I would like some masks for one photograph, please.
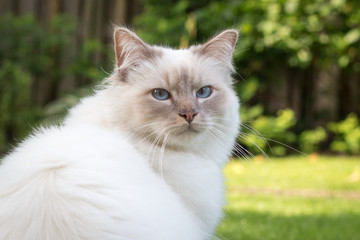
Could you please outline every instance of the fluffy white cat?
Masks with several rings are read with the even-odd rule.
[[[200,240],[211,239],[222,214],[222,207],[224,203],[224,192],[222,168],[230,155],[239,128],[238,100],[232,88],[232,55],[238,35],[237,30],[226,30],[202,45],[193,46],[188,49],[175,50],[146,44],[136,34],[125,28],[116,28],[114,34],[116,65],[112,74],[105,82],[102,88],[73,108],[61,126],[38,130],[3,159],[0,168],[0,240],[70,240],[74,239],[99,240]]]

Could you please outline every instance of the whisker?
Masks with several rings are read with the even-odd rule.
[[[161,179],[163,179],[163,159],[165,151],[165,146],[166,146],[169,135],[169,133],[165,135],[160,151],[160,157],[159,161],[160,175]]]
[[[157,149],[159,143],[160,143],[162,136],[165,131],[165,129],[163,129],[156,137],[150,149],[150,153],[152,151],[151,164],[151,166],[153,166],[153,162],[154,162]]]
[[[132,132],[130,132],[132,133],[128,135],[127,138],[130,139],[134,134],[143,129],[146,127],[154,125],[161,123],[159,120],[158,122],[154,122],[147,124],[134,128]]]
[[[253,167],[253,161],[250,159],[256,159],[256,156],[240,144],[238,143],[237,142],[234,146],[234,149],[233,154],[237,157],[244,160],[245,164],[258,176],[257,170]],[[221,128],[227,130],[232,130],[232,129],[225,125],[218,123],[215,123],[211,124],[207,124],[213,126],[212,130],[214,130],[218,133],[222,134],[223,136],[227,136],[225,133],[216,128],[216,127]],[[261,165],[261,168],[267,172],[268,172],[268,170],[265,165]],[[262,152],[263,154],[266,158],[267,159],[271,160],[270,159],[267,154],[263,151]],[[259,146],[254,143],[260,150],[262,150]],[[237,155],[240,154],[241,156]],[[241,135],[242,134],[238,135],[241,136]],[[249,141],[251,141],[250,138]],[[250,157],[250,158],[248,157],[249,155]]]
[[[260,132],[250,125],[245,123],[242,123],[241,126],[243,127],[254,134],[255,135],[259,136],[259,138],[260,138],[264,141],[271,151],[272,153],[272,149],[270,145],[263,135]]]
[[[236,143],[235,146],[236,151],[240,151],[244,153],[244,155],[250,155],[253,160],[257,159],[257,157],[252,153],[240,144],[238,143]],[[266,172],[269,172],[268,168],[266,166],[262,165],[259,166]],[[251,162],[251,159],[248,160]],[[271,163],[271,160],[270,161]]]
[[[291,146],[276,140],[270,138],[264,137],[262,137],[268,141],[273,142],[279,144],[296,152],[304,156],[308,157],[308,154],[305,153]],[[259,136],[247,134],[250,136],[258,137]]]
[[[148,139],[155,134],[156,134],[156,131],[152,131],[151,133],[144,137],[138,140],[137,141],[134,145],[135,146],[139,145],[140,144],[144,141]]]
[[[151,166],[152,168],[154,164],[154,162],[157,151],[160,151],[160,156],[159,161],[161,161],[161,168],[160,170],[162,175],[162,165],[163,157],[165,150],[166,145],[169,138],[170,133],[171,135],[171,130],[169,133],[169,129],[171,129],[171,127],[169,127],[162,129],[158,134],[152,143],[151,146],[148,151],[147,155],[149,160],[150,160]],[[160,148],[160,143],[162,139],[162,144]],[[151,158],[150,156],[151,154]]]
[[[153,148],[154,148],[157,141],[159,137],[160,136],[155,134],[157,134],[154,130],[153,133],[150,135],[157,135],[156,136],[150,144],[150,146],[147,152],[146,156],[149,161],[151,160],[152,161],[152,159],[150,157],[150,155],[152,155]],[[151,161],[151,165],[152,167],[152,163]]]
[[[241,137],[247,141],[251,143],[258,149],[259,149],[262,154],[266,159],[270,160],[269,156],[266,153],[259,145],[250,138],[248,137],[249,135],[244,133],[240,133],[239,136],[240,137]],[[256,137],[258,137],[257,135]]]
[[[242,146],[239,144],[235,144],[235,146],[233,147],[237,148],[235,147],[239,146],[248,153],[251,157],[255,158],[255,155],[254,155]],[[225,129],[228,127],[226,126],[221,124],[215,123],[214,125],[218,127],[221,127]],[[219,133],[225,136],[227,135],[221,131],[220,130],[216,128],[212,128],[212,129],[217,131]],[[237,150],[238,150],[240,149],[235,149]]]
[[[259,175],[257,171],[253,166],[253,164],[252,162],[246,155],[243,151],[242,149],[236,149],[239,151],[237,152],[233,152],[234,155],[240,159],[243,159],[245,164],[246,165],[253,171],[256,176],[260,176]],[[209,132],[220,144],[224,146],[224,145],[218,138],[215,132],[209,131]],[[242,155],[240,157],[238,154],[238,152]],[[225,134],[223,133],[217,129],[220,133]],[[215,129],[214,127],[212,130]],[[234,147],[236,147],[235,145]]]
[[[261,139],[269,148],[272,153],[272,148],[270,144],[269,145],[269,141],[272,142],[279,144],[296,152],[305,156],[309,156],[308,155],[302,152],[291,146],[276,140],[266,137],[260,133],[260,132],[250,125],[243,122],[241,126],[247,130],[253,133],[253,134],[246,133],[242,132],[238,136],[242,137],[249,142],[253,144],[256,148],[260,150],[260,151],[267,159],[271,161],[270,157],[269,157],[261,147],[248,137],[249,136],[255,137]],[[213,123],[214,125],[224,129],[230,129],[226,125],[217,123]]]

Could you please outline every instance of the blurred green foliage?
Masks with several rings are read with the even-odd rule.
[[[0,69],[0,143],[0,152],[6,151],[10,146],[9,139],[16,137],[22,137],[29,132],[29,124],[34,124],[41,114],[40,108],[37,107],[32,104],[30,93],[31,87],[31,77],[27,72],[23,72],[20,66],[8,60],[4,60]]]
[[[329,124],[326,128],[305,129],[303,123],[296,122],[294,111],[287,109],[280,110],[274,115],[269,115],[265,108],[254,99],[261,89],[266,88],[269,76],[273,75],[276,68],[302,69],[310,67],[325,68],[334,64],[348,72],[360,72],[360,2],[355,0],[268,0],[254,1],[250,0],[236,1],[200,0],[196,1],[184,0],[175,1],[171,0],[143,0],[144,12],[135,19],[136,32],[147,42],[157,44],[162,43],[178,48],[185,48],[192,44],[205,41],[213,34],[227,28],[235,28],[240,30],[241,36],[234,54],[234,62],[241,75],[247,80],[236,81],[236,89],[241,99],[242,134],[238,141],[253,154],[264,152],[277,155],[284,155],[292,150],[285,145],[292,145],[304,152],[320,151],[327,147],[336,152],[360,153],[360,145],[357,134],[360,123],[353,114],[342,122]],[[7,151],[13,138],[20,138],[26,135],[31,126],[45,119],[51,122],[56,118],[62,118],[69,107],[73,106],[83,96],[91,92],[89,85],[105,77],[105,73],[94,62],[94,53],[100,52],[108,57],[111,49],[105,47],[97,41],[89,39],[80,41],[78,49],[71,49],[76,55],[71,61],[64,61],[62,56],[71,47],[70,43],[77,29],[75,22],[69,17],[62,15],[56,16],[46,23],[40,23],[31,16],[16,17],[11,15],[2,15],[0,19],[0,35],[5,37],[0,38],[0,152]],[[46,106],[34,104],[34,86],[44,81],[50,82],[52,91],[57,90],[61,82],[69,76],[76,78],[77,86],[86,86],[71,93],[53,92],[46,102]],[[242,78],[236,74],[237,79]]]
[[[63,116],[70,105],[67,99],[67,95],[58,91],[60,83],[69,75],[82,81],[78,85],[89,84],[106,76],[92,61],[92,55],[97,51],[104,51],[102,45],[94,40],[86,40],[80,43],[81,47],[77,55],[77,49],[70,49],[76,53],[74,59],[66,62],[63,57],[65,51],[68,51],[70,41],[76,30],[76,23],[67,15],[57,15],[51,18],[48,23],[39,23],[33,16],[29,15],[19,17],[9,14],[0,16],[0,62],[0,154],[8,151],[12,144],[27,135],[31,128],[42,122],[45,117]],[[36,103],[39,93],[45,96],[42,104]],[[84,91],[76,91],[70,95],[81,95]],[[39,85],[50,87],[39,91]],[[46,103],[46,111],[42,110]],[[72,104],[79,98],[75,98]]]
[[[42,26],[32,15],[28,15],[21,17],[17,17],[10,14],[7,14],[0,17],[0,33],[2,37],[0,40],[0,60],[2,63],[5,59],[12,62],[21,68],[23,72],[28,72],[31,76],[36,77],[42,76],[48,81],[53,79],[59,81],[61,78],[63,69],[57,68],[59,51],[69,40],[76,27],[69,17],[63,16],[54,16],[46,26]]]
[[[95,53],[103,53],[109,61],[111,53],[111,50],[107,49],[103,44],[96,40],[92,39],[86,39],[81,45],[76,57],[68,66],[68,72],[66,74],[75,77],[78,82],[79,87],[72,91],[63,93],[62,95],[52,101],[44,107],[42,124],[52,124],[61,122],[70,108],[78,103],[82,97],[88,96],[93,93],[93,87],[108,75],[105,71],[95,64],[92,59]],[[105,60],[105,65],[108,64]]]
[[[306,153],[320,150],[321,144],[325,145],[333,140],[328,128],[304,129],[304,122],[296,123],[293,111],[289,109],[279,111],[276,116],[268,116],[263,106],[253,101],[253,97],[263,88],[268,86],[268,78],[275,75],[274,70],[287,68],[292,70],[309,68],[322,69],[335,65],[347,72],[360,72],[360,1],[354,0],[265,0],[257,1],[249,0],[235,1],[231,0],[219,1],[161,0],[163,1],[143,0],[145,11],[135,21],[138,32],[145,40],[151,43],[157,43],[164,42],[172,47],[183,48],[195,43],[203,42],[216,32],[228,28],[235,28],[239,30],[241,35],[234,55],[234,62],[241,75],[245,76],[246,80],[236,82],[236,88],[242,102],[241,115],[243,122],[242,129],[243,133],[239,138],[239,142],[254,154],[259,154],[263,151],[277,155],[284,155],[292,149],[283,145],[292,145]],[[358,147],[349,147],[349,140],[344,140],[346,133],[336,133],[334,143],[331,143],[331,149],[336,152],[359,153],[360,143],[354,140],[350,141]],[[340,134],[343,143],[339,144]],[[346,141],[347,147],[338,147],[344,145]]]
[[[68,40],[74,27],[66,17],[56,17],[52,19],[46,29],[42,28],[31,15],[20,18],[9,14],[1,16],[0,21],[0,40],[0,84],[1,88],[0,101],[1,105],[0,136],[0,152],[7,151],[14,138],[18,139],[24,137],[35,123],[41,119],[42,113],[39,106],[36,106],[32,100],[32,88],[35,80],[40,81],[60,81],[61,70],[55,67],[56,65],[55,51]]]
[[[277,112],[276,116],[261,116],[256,119],[253,123],[253,128],[257,129],[263,136],[266,136],[265,140],[269,139],[278,144],[270,149],[274,155],[285,155],[287,152],[287,147],[282,146],[281,143],[285,143],[288,144],[296,142],[296,135],[292,132],[288,130],[295,125],[295,119],[293,111],[289,109],[284,109]],[[265,145],[263,150],[266,150]]]
[[[143,0],[145,7],[144,13],[137,18],[135,22],[141,36],[147,41],[154,43],[165,42],[170,45],[180,47],[182,39],[186,39],[191,43],[205,40],[215,32],[227,28],[238,28],[242,36],[237,46],[237,53],[242,52],[234,57],[238,66],[246,66],[252,70],[260,70],[252,68],[265,68],[264,62],[274,59],[278,56],[283,58],[276,61],[283,61],[292,66],[307,67],[314,59],[318,65],[326,65],[335,61],[342,67],[346,67],[349,63],[359,59],[360,21],[360,2],[356,0],[308,0],[304,1],[294,0],[279,1],[275,0],[268,0],[254,1],[250,0],[236,1],[229,0],[221,1],[206,1],[202,0],[196,1],[182,0],[178,1],[166,0],[159,1],[149,0]],[[349,66],[360,72],[360,63],[355,61],[355,65]]]
[[[275,155],[282,156],[286,154],[289,147],[285,145],[296,142],[297,138],[295,134],[289,130],[295,125],[295,121],[294,112],[290,109],[279,110],[276,116],[267,116],[263,115],[261,106],[257,105],[257,106],[249,108],[250,113],[253,113],[254,110],[258,111],[258,116],[255,115],[254,119],[248,123],[247,122],[243,116],[242,131],[239,136],[239,142],[246,147],[254,154],[258,153],[267,152]],[[245,118],[247,114],[243,115]]]
[[[306,153],[310,153],[319,151],[319,145],[327,139],[327,134],[326,130],[322,127],[319,127],[313,130],[306,130],[301,133],[299,137],[299,146],[302,151]]]
[[[334,139],[330,145],[331,150],[338,152],[351,153],[349,154],[360,153],[360,121],[358,117],[354,114],[349,114],[346,119],[337,123],[331,121],[328,125],[329,130],[335,135]]]

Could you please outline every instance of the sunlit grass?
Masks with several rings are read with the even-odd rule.
[[[235,161],[229,164],[225,170],[228,188],[228,204],[225,210],[224,220],[218,229],[218,238],[233,240],[239,239],[244,240],[308,240],[360,240],[360,199],[349,199],[340,195],[350,191],[360,194],[360,158],[316,157],[311,158],[295,157],[262,161],[258,159],[248,165],[241,161]],[[265,194],[264,189],[281,189],[285,191],[292,191],[310,189],[319,191],[342,193],[336,197],[289,196],[275,193]],[[250,195],[241,189],[253,189]]]
[[[360,157],[324,157],[311,156],[307,157],[273,158],[269,160],[260,157],[250,162],[243,160],[237,160],[230,162],[225,170],[227,181],[227,185],[230,189],[240,187],[250,187],[286,189],[312,189],[335,190],[360,190]]]

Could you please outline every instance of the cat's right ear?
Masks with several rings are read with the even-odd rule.
[[[199,46],[194,48],[193,51],[203,56],[215,59],[224,64],[232,69],[233,68],[232,63],[232,57],[236,43],[238,39],[239,34],[237,30],[233,29],[228,29],[230,30],[226,30],[215,36],[207,42]]]
[[[151,57],[151,50],[149,45],[144,42],[133,32],[126,28],[122,27],[117,27],[114,32],[114,47],[116,59],[116,64],[117,70],[126,75],[127,69],[135,67],[142,61],[146,59]],[[124,81],[127,76],[122,76]]]

